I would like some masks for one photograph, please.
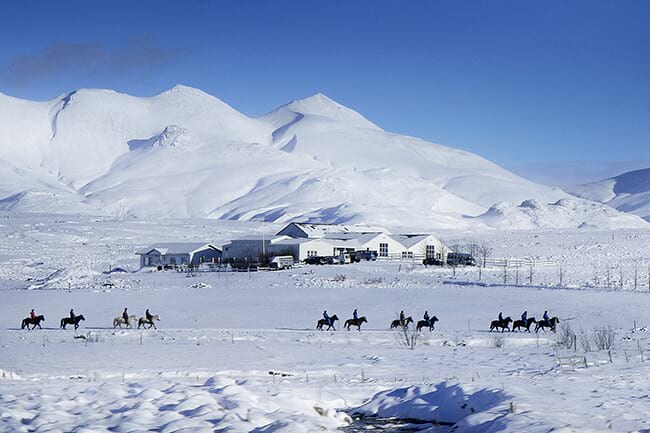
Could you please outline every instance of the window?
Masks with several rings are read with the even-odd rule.
[[[388,244],[386,243],[380,243],[379,246],[379,256],[383,257],[387,257],[388,255]]]
[[[406,258],[413,258],[413,252],[409,251],[402,251],[401,255],[403,259]]]
[[[169,262],[171,265],[175,265],[176,263],[176,258],[172,256],[169,258]]]
[[[307,257],[318,256],[317,251],[312,250],[308,250],[307,253]]]
[[[426,245],[426,258],[434,258],[435,256],[435,246],[433,245]]]

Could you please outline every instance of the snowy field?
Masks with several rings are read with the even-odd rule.
[[[492,260],[533,258],[532,282],[530,268],[491,266],[480,273],[475,268],[440,269],[409,262],[372,262],[338,266],[305,266],[278,272],[240,273],[103,273],[118,266],[133,271],[138,261],[133,252],[154,242],[207,240],[220,244],[242,234],[278,231],[279,225],[215,221],[146,221],[4,213],[0,219],[0,431],[86,432],[183,431],[270,432],[365,431],[360,415],[402,418],[426,432],[650,432],[650,363],[648,265],[650,261],[650,234],[646,231],[528,231],[438,232],[450,245],[475,242],[492,247]],[[517,319],[524,309],[539,319],[545,309],[561,320],[558,333],[489,333],[488,326],[500,311]],[[388,328],[402,309],[418,321],[426,309],[440,319],[434,332],[400,334]],[[157,330],[113,329],[112,320],[126,307],[139,317],[147,307],[161,318]],[[324,309],[341,318],[336,331],[320,332],[313,330]],[[32,308],[46,317],[42,330],[20,330],[20,322]],[[72,309],[86,317],[79,330],[58,330],[58,323]],[[340,329],[355,307],[369,321],[360,332]]]

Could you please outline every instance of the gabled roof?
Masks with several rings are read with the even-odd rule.
[[[430,237],[432,237],[431,235],[423,234],[400,234],[398,235],[392,235],[391,237],[407,248],[409,248]]]
[[[376,227],[371,227],[359,225],[347,225],[327,224],[315,223],[293,222],[281,230],[280,233],[288,228],[289,226],[293,225],[301,230],[310,238],[321,238],[336,234],[362,233],[386,233],[388,232],[384,229]]]
[[[325,236],[325,239],[332,240],[336,240],[357,241],[361,244],[368,242],[381,235],[385,233],[375,232],[369,233],[353,233],[329,234]]]
[[[283,239],[276,242],[273,242],[274,245],[295,245],[313,242],[320,242],[324,241],[322,239],[304,238],[294,238],[286,237],[286,239]]]
[[[198,250],[212,248],[210,249],[221,250],[213,245],[206,243],[157,243],[135,253],[141,255],[148,254],[154,250],[158,251],[161,255],[178,254],[192,254]]]
[[[231,242],[242,241],[258,241],[260,242],[265,241],[273,243],[286,239],[289,239],[289,237],[285,235],[247,235],[232,240]]]

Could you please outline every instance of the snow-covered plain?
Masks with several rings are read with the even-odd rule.
[[[473,241],[493,247],[492,259],[533,257],[539,264],[529,285],[527,268],[506,270],[507,284],[502,284],[503,268],[483,269],[479,283],[477,268],[430,269],[413,262],[371,262],[341,266],[305,266],[279,272],[239,273],[116,272],[102,273],[114,267],[134,270],[137,249],[157,241],[208,240],[219,243],[244,233],[278,231],[279,225],[211,220],[125,220],[79,216],[4,213],[0,219],[0,417],[0,431],[217,431],[242,432],[359,431],[358,414],[407,418],[430,432],[600,432],[649,432],[648,332],[650,235],[647,230],[445,231],[436,233],[453,245]],[[539,319],[545,308],[577,333],[577,351],[556,345],[561,334],[488,333],[488,326],[500,310],[516,319],[524,309]],[[426,309],[440,318],[435,331],[420,333],[411,349],[404,335],[387,327],[402,309],[417,320]],[[346,320],[355,307],[369,319],[361,332],[342,330],[319,333],[313,329],[324,308]],[[157,330],[113,329],[112,320],[125,308],[140,316],[147,307],[162,317]],[[46,316],[43,330],[21,331],[19,324],[32,307]],[[596,328],[610,327],[616,336],[610,353],[595,348]],[[58,330],[58,321],[72,309],[86,317],[79,330]]]

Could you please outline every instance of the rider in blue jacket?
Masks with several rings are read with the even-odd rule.
[[[330,326],[331,324],[331,319],[326,310],[324,310],[323,313],[323,317],[327,322]]]

